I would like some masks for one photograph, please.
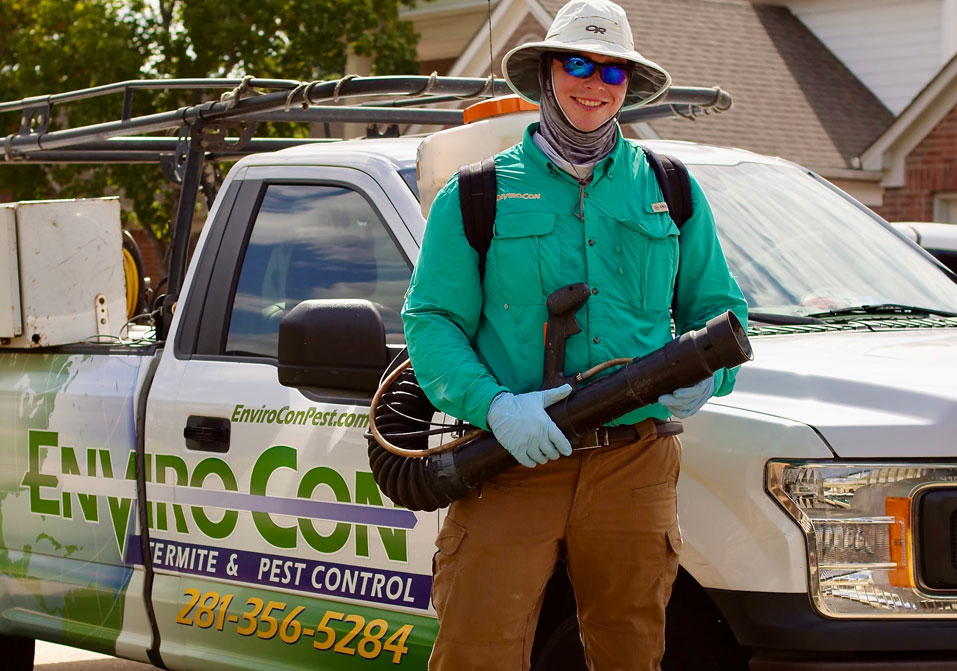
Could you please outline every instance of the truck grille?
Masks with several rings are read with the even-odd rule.
[[[918,542],[918,567],[921,581],[928,589],[953,591],[957,589],[957,490],[947,489],[936,489],[927,492],[920,499],[919,505]]]
[[[951,512],[950,521],[950,536],[951,544],[950,542],[951,554],[951,564],[953,568],[957,569],[957,511]]]

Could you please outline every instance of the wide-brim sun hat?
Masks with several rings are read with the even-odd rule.
[[[665,69],[642,56],[635,49],[633,34],[624,10],[609,0],[571,0],[558,11],[543,41],[525,43],[510,50],[503,59],[502,68],[507,84],[516,94],[532,103],[540,104],[541,90],[539,79],[539,62],[543,53],[552,51],[571,52],[587,52],[626,60],[631,64],[632,70],[622,109],[648,104],[662,97],[671,85],[671,77]]]

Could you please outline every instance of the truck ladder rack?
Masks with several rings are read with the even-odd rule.
[[[309,143],[330,141],[316,138],[254,138],[257,122],[283,122],[388,124],[398,133],[398,124],[452,126],[463,124],[462,110],[426,107],[510,94],[504,79],[440,77],[434,73],[430,76],[347,76],[337,80],[305,82],[247,77],[240,79],[177,79],[135,80],[0,103],[0,113],[20,112],[20,130],[3,138],[3,163],[160,163],[168,179],[181,185],[177,210],[172,222],[167,287],[156,328],[157,338],[164,341],[185,276],[191,223],[205,163]],[[699,112],[724,111],[731,106],[731,96],[719,88],[671,87],[659,104],[623,112],[618,119],[625,124],[678,115],[692,118]],[[123,93],[119,120],[50,131],[55,106]],[[217,99],[157,113],[133,117],[133,96],[136,91],[179,90],[200,98],[203,92],[218,89],[228,90]],[[339,104],[345,99],[374,98],[351,105]],[[214,194],[205,193],[210,202]],[[163,132],[166,136],[148,135]]]
[[[228,122],[336,122],[374,124],[406,124],[451,126],[463,124],[461,110],[424,108],[428,105],[503,95],[510,93],[503,79],[491,79],[426,76],[389,76],[381,77],[346,77],[338,80],[309,82],[253,78],[225,79],[134,80],[58,94],[38,96],[0,103],[0,113],[21,112],[20,130],[4,138],[4,162],[155,162],[159,154],[175,152],[175,140],[169,142],[169,149],[154,144],[152,149],[126,141],[104,143],[115,138]],[[625,124],[682,114],[693,115],[696,110],[724,110],[730,107],[731,96],[719,88],[671,87],[662,103],[623,112],[619,120]],[[54,106],[119,93],[123,94],[120,120],[49,131]],[[132,118],[133,92],[155,90],[208,91],[214,89],[231,89],[219,99],[167,111]],[[285,142],[250,144],[251,135],[238,138],[221,136],[207,159],[233,157],[305,143],[311,139],[290,139]],[[347,106],[338,104],[341,99],[386,96],[394,98]],[[267,89],[268,93],[258,94],[254,89]]]

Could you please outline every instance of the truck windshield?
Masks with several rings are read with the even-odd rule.
[[[696,165],[691,168],[709,199],[715,215],[719,236],[730,267],[753,311],[805,315],[866,305],[897,304],[957,313],[957,286],[943,270],[847,199],[798,168],[793,166],[744,163],[733,166]]]

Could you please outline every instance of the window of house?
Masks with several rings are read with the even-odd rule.
[[[945,223],[957,224],[957,192],[937,193],[934,198],[934,221]]]
[[[271,184],[267,188],[246,249],[232,307],[225,353],[277,357],[279,320],[299,302],[311,299],[366,299],[377,306],[385,324],[387,343],[402,344],[404,339],[399,313],[411,275],[410,267],[376,211],[362,195],[350,189],[336,186],[303,184]]]

